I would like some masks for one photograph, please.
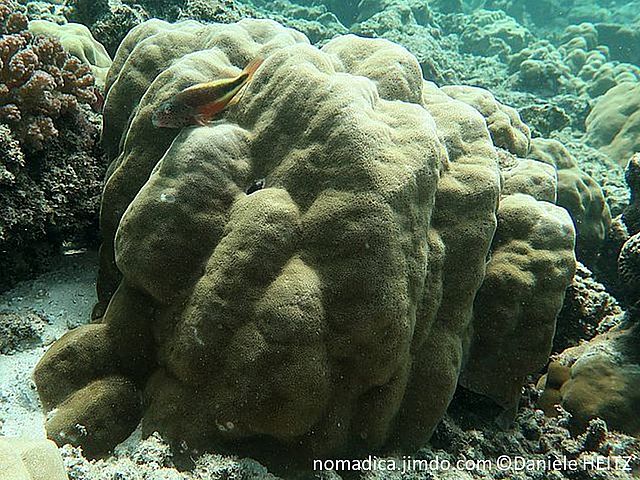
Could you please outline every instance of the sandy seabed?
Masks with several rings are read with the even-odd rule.
[[[0,314],[15,314],[19,317],[27,317],[41,320],[30,337],[17,339],[17,344],[12,346],[7,353],[0,354],[0,436],[18,436],[30,438],[45,438],[44,416],[32,377],[34,367],[50,345],[70,329],[90,321],[91,310],[96,301],[95,284],[97,268],[97,251],[76,251],[72,250],[53,260],[49,271],[31,280],[22,282],[12,289],[0,295]]]

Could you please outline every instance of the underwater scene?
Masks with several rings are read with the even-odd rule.
[[[0,480],[607,480],[640,478],[640,0],[0,0]]]

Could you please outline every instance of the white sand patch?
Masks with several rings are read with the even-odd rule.
[[[8,354],[0,354],[0,435],[34,438],[45,438],[44,416],[32,378],[33,369],[50,344],[69,330],[90,321],[90,314],[96,300],[95,285],[97,266],[97,252],[71,252],[54,260],[50,270],[34,279],[20,283],[15,288],[0,295],[0,312],[14,313],[20,315],[34,314],[43,319],[46,323],[39,338],[30,339],[25,346],[20,347]]]

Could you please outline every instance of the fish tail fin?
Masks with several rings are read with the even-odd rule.
[[[240,89],[233,97],[228,104],[228,108],[238,104],[241,100],[245,93],[247,89],[247,87],[255,73],[262,64],[264,62],[264,58],[260,57],[257,57],[249,63],[243,71],[242,75],[246,75],[246,79],[244,83]]]
[[[262,64],[264,62],[264,58],[259,56],[254,59],[247,65],[243,71],[244,72],[242,73],[247,75],[247,81],[251,80],[251,79],[255,73]]]
[[[245,83],[238,91],[229,102],[227,106],[232,107],[238,104],[241,100],[245,93],[247,89],[248,83]]]

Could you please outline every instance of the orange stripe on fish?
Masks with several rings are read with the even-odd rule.
[[[152,121],[155,127],[178,128],[194,124],[204,125],[210,121],[217,115],[230,106],[238,103],[248,84],[265,59],[256,58],[246,66],[244,70],[236,77],[229,79],[224,79],[196,84],[183,90],[161,105],[153,112]]]

